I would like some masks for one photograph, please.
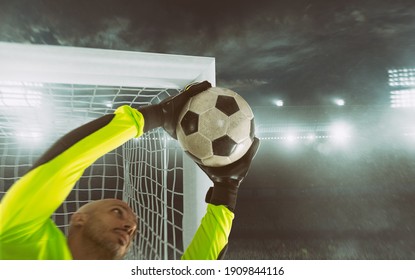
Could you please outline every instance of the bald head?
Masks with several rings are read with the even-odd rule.
[[[89,202],[81,207],[75,212],[78,213],[93,213],[96,211],[108,206],[117,206],[121,207],[131,214],[135,216],[135,214],[126,202],[123,201],[118,199],[101,199],[103,200],[98,200]]]
[[[69,231],[68,240],[70,245],[74,245],[70,248],[78,252],[87,247],[83,246],[77,246],[77,244],[83,244],[88,243],[94,252],[102,252],[106,247],[106,256],[95,257],[95,259],[118,259],[123,257],[126,253],[136,232],[137,226],[137,217],[127,203],[121,200],[115,199],[104,199],[87,203],[78,209],[72,216]]]
[[[135,225],[137,222],[137,217],[136,215],[126,202],[118,199],[113,199],[105,199],[93,201],[87,203],[82,206],[74,213],[73,217],[75,217],[79,214],[86,214],[89,216],[95,215],[105,210],[115,210],[119,209],[122,210],[125,217],[135,221]],[[70,225],[71,223],[77,219],[71,219]]]

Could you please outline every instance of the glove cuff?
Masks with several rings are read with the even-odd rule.
[[[156,105],[150,105],[142,107],[138,109],[141,113],[143,115],[144,121],[144,127],[143,129],[144,133],[149,131],[155,128],[159,127],[163,125],[163,114],[161,106],[158,104],[154,104]]]
[[[215,183],[213,187],[210,187],[206,195],[205,201],[208,203],[215,205],[223,205],[227,207],[230,211],[234,212],[236,205],[237,200],[238,188],[230,185],[219,184]]]

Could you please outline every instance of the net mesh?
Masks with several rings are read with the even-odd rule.
[[[140,138],[131,140],[122,146],[100,158],[86,170],[81,178],[76,184],[67,199],[52,217],[63,232],[67,233],[70,215],[84,204],[92,200],[107,198],[118,198],[128,202],[139,218],[139,231],[127,259],[179,259],[183,252],[182,230],[183,202],[182,175],[183,176],[182,152],[176,141],[172,141],[160,128],[147,133]],[[88,85],[11,82],[2,81],[0,87],[0,200],[16,180],[23,176],[46,149],[67,132],[102,115],[113,113],[118,106],[127,105],[137,108],[144,105],[154,104],[167,97],[178,93],[177,89],[151,88],[112,87]]]

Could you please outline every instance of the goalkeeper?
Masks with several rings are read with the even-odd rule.
[[[165,100],[159,104],[142,107],[138,110],[125,106],[120,107],[112,114],[106,115],[69,132],[53,145],[34,165],[26,174],[11,187],[0,203],[0,259],[122,259],[128,251],[137,230],[137,217],[125,202],[115,199],[107,199],[90,202],[79,208],[72,216],[67,238],[57,227],[50,217],[66,198],[87,167],[100,157],[134,137],[138,137],[148,131],[161,126],[176,140],[175,129],[179,113],[189,98],[211,87],[210,83],[206,81],[189,86],[181,93]],[[245,156],[236,162],[225,167],[213,168],[200,166],[213,183],[206,196],[207,210],[191,243],[183,254],[182,259],[217,259],[222,258],[226,250],[233,219],[237,193],[240,184],[246,175],[259,144],[257,138]]]

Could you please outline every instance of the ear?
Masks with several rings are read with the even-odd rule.
[[[78,212],[77,212],[73,214],[71,218],[71,223],[72,225],[81,227],[81,226],[85,225],[87,218],[87,214]]]

